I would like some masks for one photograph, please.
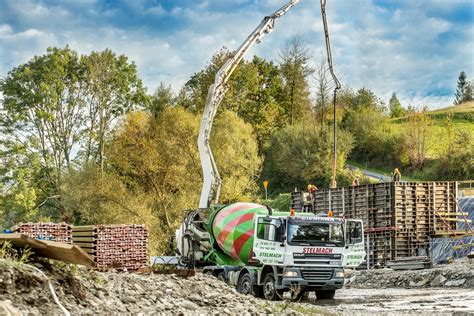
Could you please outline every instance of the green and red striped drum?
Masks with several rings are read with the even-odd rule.
[[[254,222],[254,218],[256,214],[268,214],[266,207],[255,203],[236,203],[227,206],[219,210],[215,216],[212,225],[212,229],[213,235],[218,245],[222,251],[234,259],[239,260],[246,265],[251,254],[253,246]]]

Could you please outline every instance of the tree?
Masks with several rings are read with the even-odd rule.
[[[474,82],[471,81],[467,86],[466,88],[465,95],[465,102],[473,101],[474,99],[474,90],[473,92],[474,86]]]
[[[82,111],[84,104],[81,100],[83,93],[77,54],[67,47],[63,49],[49,48],[46,55],[36,56],[29,62],[13,69],[1,83],[0,90],[3,94],[3,111],[0,118],[2,132],[4,136],[3,143],[6,148],[21,147],[30,152],[36,152],[40,154],[45,175],[54,186],[58,188],[64,167],[70,168],[72,159],[71,154],[74,147],[80,139],[83,116]]]
[[[321,58],[315,72],[316,86],[316,116],[319,117],[321,124],[321,130],[323,130],[326,123],[326,106],[330,99],[330,93],[332,88],[330,84],[329,69],[328,69],[326,60],[323,58]]]
[[[395,93],[394,91],[389,101],[389,107],[390,117],[393,118],[397,118],[401,117],[405,115],[405,111],[401,105]]]
[[[408,160],[411,166],[416,170],[424,166],[429,145],[429,129],[431,124],[431,120],[427,113],[428,111],[427,107],[425,107],[420,111],[409,112],[407,124],[404,134],[403,143],[403,147],[408,157]]]
[[[89,162],[92,156],[98,163],[102,171],[105,163],[104,162],[106,135],[109,131],[113,122],[122,115],[146,102],[145,91],[142,85],[142,81],[138,77],[137,69],[134,63],[129,63],[127,57],[123,55],[118,56],[108,49],[102,52],[93,52],[87,56],[82,56],[81,60],[81,64],[84,74],[84,84],[86,91],[86,103],[88,107],[87,116],[88,123],[87,130],[87,142],[85,150],[85,161]]]
[[[295,187],[301,188],[306,187],[310,182],[319,186],[327,185],[331,176],[332,150],[332,144],[331,135],[326,131],[322,132],[314,128],[315,122],[305,121],[286,126],[272,135],[270,145],[267,150],[264,163],[263,177],[273,183],[272,187],[274,191],[280,191],[287,192]],[[352,138],[350,134],[344,131],[338,131],[339,136],[338,143],[338,169],[342,170],[348,154],[352,147]]]
[[[145,101],[144,92],[134,64],[129,64],[125,56],[117,56],[109,50],[80,57],[68,47],[63,48],[49,48],[45,55],[35,57],[26,63],[15,68],[0,82],[0,90],[4,97],[2,111],[0,115],[0,129],[2,133],[0,148],[0,157],[11,168],[0,173],[2,184],[8,184],[2,203],[18,211],[18,219],[35,218],[66,219],[70,215],[61,202],[62,186],[65,177],[75,168],[80,168],[83,162],[97,161],[103,170],[105,141],[113,120],[132,108]],[[28,202],[16,203],[21,195],[28,196]]]
[[[472,88],[469,87],[470,85],[468,81],[467,82],[467,77],[464,71],[461,71],[459,75],[457,85],[457,89],[455,95],[455,99],[454,104],[458,105],[459,104],[472,100]]]
[[[117,175],[130,194],[142,196],[142,200],[146,201],[151,213],[158,221],[154,235],[160,242],[157,247],[159,251],[166,240],[182,222],[183,210],[197,207],[202,181],[201,166],[196,142],[200,118],[179,107],[170,107],[165,110],[154,120],[145,112],[131,112],[118,128],[115,135],[107,148],[107,160],[110,171]],[[223,182],[221,202],[228,203],[243,200],[251,200],[256,190],[255,181],[259,173],[261,162],[258,156],[257,146],[252,128],[234,113],[225,111],[217,115],[211,138],[212,147]],[[117,206],[115,212],[128,212],[126,208]],[[127,208],[135,209],[131,205]]]
[[[228,81],[228,90],[221,103],[218,111],[231,110],[252,126],[256,135],[260,153],[262,153],[264,145],[268,140],[272,132],[285,124],[284,111],[281,100],[283,94],[282,90],[283,82],[280,71],[276,65],[254,55],[252,62],[242,61]],[[180,92],[176,103],[193,113],[201,113],[204,107],[209,87],[213,83],[216,73],[229,56],[229,51],[222,50],[214,55],[209,65],[203,70],[193,75]]]
[[[354,93],[350,91],[345,91],[341,97],[341,101],[346,109],[341,124],[344,130],[351,133],[354,138],[354,147],[351,153],[351,159],[367,162],[382,162],[386,163],[387,159],[392,159],[394,141],[391,136],[390,126],[383,102],[369,89],[363,88]]]
[[[283,98],[282,100],[287,122],[291,124],[301,120],[310,114],[311,104],[308,84],[307,79],[314,71],[309,65],[311,58],[308,48],[304,45],[299,37],[294,36],[280,52],[280,69],[284,83],[283,88]]]
[[[160,84],[152,96],[147,108],[154,118],[156,119],[165,109],[174,105],[176,99],[174,95],[170,85],[166,86],[164,83],[160,83]]]

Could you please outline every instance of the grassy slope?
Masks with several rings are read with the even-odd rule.
[[[445,132],[444,121],[448,114],[452,113],[454,129],[469,132],[474,138],[474,102],[469,102],[461,105],[447,107],[429,112],[433,124],[430,128],[430,133],[428,155],[431,158],[435,158],[439,156],[445,146],[445,138],[444,136]],[[405,117],[392,120],[392,126],[394,133],[402,133],[406,127],[406,117]]]
[[[469,132],[474,139],[474,102],[469,102],[464,104],[448,107],[432,111],[429,112],[433,124],[430,128],[430,132],[428,154],[429,158],[437,158],[441,154],[446,142],[444,135],[445,133],[444,120],[448,114],[452,113],[454,129]],[[406,128],[406,117],[391,120],[393,133],[402,133]],[[357,167],[384,174],[385,175],[389,175],[391,171],[389,168],[374,168],[369,166],[367,169],[364,165],[354,161],[348,161],[348,163]],[[404,180],[411,181],[419,181],[420,179],[405,176],[402,169],[402,176]]]

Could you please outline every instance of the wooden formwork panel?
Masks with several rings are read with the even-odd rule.
[[[372,261],[379,264],[388,257],[393,259],[420,255],[426,249],[430,236],[447,234],[451,231],[455,231],[457,226],[455,221],[443,221],[434,213],[441,212],[446,217],[455,217],[456,212],[457,182],[390,182],[351,187],[317,190],[313,200],[313,208],[316,213],[325,213],[331,209],[335,216],[344,216],[348,218],[355,218],[363,220],[366,231],[395,228],[396,231],[383,233],[379,232],[371,232],[374,238],[372,251],[374,256]],[[389,252],[386,248],[387,244],[391,247]]]

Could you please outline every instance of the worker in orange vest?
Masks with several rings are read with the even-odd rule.
[[[361,178],[357,175],[354,179],[352,183],[352,186],[355,187],[360,185],[360,181],[359,178]]]
[[[401,181],[401,174],[398,168],[395,168],[393,172],[393,180],[394,182],[398,182]]]

